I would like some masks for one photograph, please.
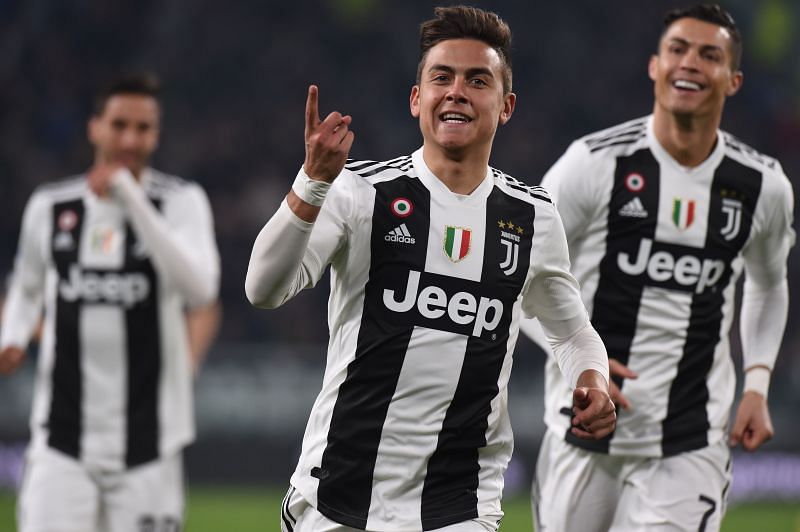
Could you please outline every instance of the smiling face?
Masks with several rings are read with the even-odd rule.
[[[101,114],[93,116],[89,123],[89,140],[94,145],[96,161],[100,163],[119,163],[138,175],[147,164],[158,143],[159,133],[159,105],[154,97],[147,95],[122,93],[111,96],[104,105]]]
[[[718,25],[687,17],[677,20],[668,27],[660,41],[658,54],[651,57],[648,70],[650,78],[654,81],[654,88],[656,103],[656,113],[664,112],[678,116],[709,117],[718,121],[721,115],[725,99],[738,91],[742,82],[742,72],[732,69],[732,57],[731,36],[728,30]]]
[[[476,148],[484,153],[487,161],[498,124],[505,124],[510,118],[514,108],[515,97],[513,93],[504,94],[502,73],[503,65],[502,59],[494,49],[481,41],[472,39],[451,39],[439,42],[429,50],[422,67],[419,84],[412,88],[410,99],[411,114],[419,120],[426,150],[431,147],[454,158],[462,158],[466,151]]]

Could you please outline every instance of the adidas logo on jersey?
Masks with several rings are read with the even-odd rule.
[[[644,207],[640,198],[639,197],[635,197],[627,203],[619,210],[618,214],[625,217],[644,218],[648,217],[648,212]]]
[[[74,264],[70,267],[69,278],[62,280],[59,286],[59,292],[62,298],[69,302],[75,302],[81,299],[88,303],[97,303],[120,304],[126,308],[130,308],[148,298],[151,289],[149,279],[143,273],[121,273],[111,272],[103,274],[88,272],[82,272],[79,266]]]
[[[405,224],[402,224],[386,234],[384,238],[386,242],[396,242],[410,244],[414,244],[416,240],[412,237]]]
[[[459,329],[459,334],[470,334],[479,338],[484,331],[493,331],[499,324],[503,315],[503,303],[499,299],[479,298],[468,292],[460,291],[449,297],[447,293],[443,288],[431,285],[420,288],[421,272],[411,270],[409,274],[405,294],[402,300],[398,300],[393,289],[383,289],[383,302],[386,308],[397,313],[404,313],[412,311],[416,308],[420,316],[426,320],[438,320],[442,318],[451,323],[447,326],[441,328],[445,330]],[[463,326],[468,326],[474,322],[471,331]]]

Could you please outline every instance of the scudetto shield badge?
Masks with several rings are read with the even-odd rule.
[[[673,208],[672,219],[675,225],[681,230],[685,230],[690,226],[691,226],[695,218],[695,200],[687,200],[680,198],[674,198],[673,203]]]
[[[452,226],[446,226],[444,244],[444,252],[451,261],[458,262],[467,256],[470,250],[471,238],[471,229]]]

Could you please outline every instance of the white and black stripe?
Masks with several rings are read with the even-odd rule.
[[[710,427],[707,410],[709,395],[707,378],[712,366],[715,348],[720,340],[723,316],[723,290],[716,290],[694,295],[684,351],[669,393],[667,414],[662,424],[662,450],[664,457],[708,446],[707,432]],[[729,158],[724,158],[714,174],[709,212],[718,214],[708,218],[705,252],[707,256],[723,260],[726,265],[725,272],[718,283],[720,287],[728,286],[732,273],[732,262],[739,254],[750,234],[754,210],[759,197],[762,184],[762,174],[756,170],[745,166]],[[741,229],[733,240],[725,240],[720,234],[725,221],[722,215],[722,189],[737,191],[743,203]]]
[[[291,485],[283,499],[281,506],[281,520],[283,532],[294,532],[294,528],[296,524],[296,519],[290,511],[290,506],[291,500],[297,490]]]
[[[587,137],[585,141],[591,153],[607,148],[615,146],[620,146],[632,144],[642,139],[646,134],[646,119],[637,119],[613,128],[608,129],[599,133],[599,134]]]
[[[371,177],[381,172],[392,169],[396,169],[402,172],[406,172],[412,166],[411,156],[404,156],[382,162],[370,161],[348,161],[345,168],[358,174],[366,178]]]
[[[311,472],[319,480],[317,509],[324,515],[342,524],[362,529],[366,527],[372,491],[373,473],[387,411],[394,392],[414,326],[413,322],[398,322],[394,316],[389,316],[382,301],[384,288],[393,288],[402,293],[408,270],[424,271],[429,219],[426,213],[431,195],[418,179],[402,177],[393,180],[375,184],[376,195],[372,223],[372,256],[364,303],[364,308],[355,357],[348,367],[346,379],[339,389],[328,432],[327,444],[320,467]],[[409,198],[415,206],[415,215],[405,220],[410,232],[416,235],[417,243],[411,250],[399,247],[387,247],[383,237],[396,223],[388,207],[394,197]]]
[[[82,411],[83,387],[82,370],[82,353],[79,329],[81,302],[66,300],[57,290],[55,308],[55,325],[56,329],[55,358],[51,377],[50,392],[51,396],[47,426],[49,446],[76,458],[80,458],[81,450],[80,445],[83,422]],[[82,198],[56,203],[52,208],[52,235],[66,234],[71,245],[60,248],[53,246],[51,252],[59,280],[68,279],[70,267],[78,262],[78,254],[83,233],[84,205]],[[74,213],[76,220],[75,225],[67,231],[59,227],[61,216],[69,212]],[[56,239],[51,237],[51,242],[55,243]]]

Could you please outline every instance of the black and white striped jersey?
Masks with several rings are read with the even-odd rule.
[[[719,131],[717,145],[706,161],[694,168],[681,167],[656,141],[652,127],[652,117],[644,117],[576,140],[544,178],[542,185],[550,191],[562,217],[570,249],[572,271],[581,284],[582,297],[611,358],[616,358],[639,374],[638,380],[625,380],[621,388],[632,404],[631,410],[619,410],[616,431],[602,441],[578,440],[568,433],[572,395],[552,359],[546,363],[546,424],[573,444],[593,450],[619,455],[668,456],[713,444],[724,436],[735,391],[735,373],[730,355],[729,331],[733,317],[735,284],[741,272],[785,280],[787,254],[794,241],[792,225],[793,191],[778,162],[753,150],[725,132]]]
[[[512,451],[512,433],[507,411],[507,386],[521,312],[561,324],[565,337],[589,322],[574,279],[568,272],[568,255],[561,222],[547,194],[488,167],[484,182],[468,197],[452,193],[425,165],[421,151],[386,162],[353,161],[337,176],[311,234],[302,264],[307,280],[287,294],[315,284],[331,263],[328,358],[322,389],[313,407],[303,441],[302,454],[291,482],[324,516],[353,528],[384,531],[429,530],[480,517],[499,521],[503,476]]]
[[[44,327],[39,352],[31,425],[33,451],[48,446],[104,470],[117,470],[138,465],[179,450],[194,438],[190,367],[184,311],[187,302],[174,283],[164,277],[145,240],[138,237],[130,214],[115,199],[102,199],[90,192],[84,175],[41,187],[32,196],[26,208],[16,263],[2,330],[2,345],[26,346],[44,302]],[[147,197],[156,207],[173,236],[190,243],[192,255],[208,264],[206,282],[216,287],[219,266],[210,209],[205,193],[195,184],[147,168],[142,174],[142,185]]]

